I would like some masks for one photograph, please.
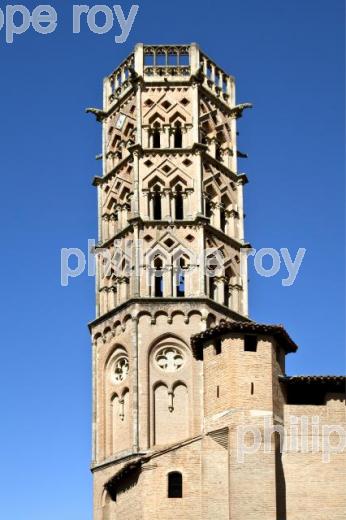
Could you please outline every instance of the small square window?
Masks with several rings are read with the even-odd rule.
[[[244,351],[255,352],[257,351],[257,336],[253,335],[245,335],[244,338]]]

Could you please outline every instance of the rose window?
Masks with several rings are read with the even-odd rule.
[[[155,358],[156,363],[159,368],[167,372],[174,372],[178,370],[182,367],[184,362],[184,358],[183,354],[179,349],[172,347],[166,347],[159,350],[156,355]]]
[[[115,383],[120,383],[120,382],[124,381],[127,376],[129,369],[129,365],[128,358],[124,356],[122,356],[117,359],[114,366],[114,371],[113,378]]]

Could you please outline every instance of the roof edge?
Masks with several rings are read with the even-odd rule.
[[[198,357],[201,349],[206,341],[216,338],[229,333],[248,333],[266,335],[272,336],[279,341],[287,353],[296,352],[298,348],[298,346],[290,337],[283,326],[279,324],[263,324],[252,322],[225,321],[214,327],[208,329],[191,337],[191,345],[195,355]]]

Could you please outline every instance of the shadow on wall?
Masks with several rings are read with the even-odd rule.
[[[286,501],[286,485],[284,472],[283,467],[282,458],[282,454],[280,451],[280,440],[277,435],[276,440],[275,467],[276,489],[276,500],[277,520],[287,520]]]

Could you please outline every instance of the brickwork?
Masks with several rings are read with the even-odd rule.
[[[90,324],[93,364],[93,432],[94,520],[306,520],[340,520],[346,516],[345,471],[345,452],[332,455],[330,463],[322,463],[321,452],[279,451],[282,429],[289,426],[292,418],[319,418],[322,427],[333,424],[346,430],[345,402],[340,385],[324,381],[315,383],[320,404],[305,404],[317,398],[309,387],[290,384],[285,374],[285,354],[297,349],[281,326],[263,326],[248,319],[247,271],[242,248],[249,246],[244,239],[243,187],[248,178],[238,171],[237,120],[251,104],[236,105],[234,80],[194,45],[139,45],[104,81],[103,109],[89,109],[103,125],[102,175],[93,179],[98,191],[99,240],[97,246],[96,319]],[[175,471],[182,475],[182,497],[168,497],[168,474]],[[222,261],[210,265],[206,249]],[[343,443],[338,430],[329,435],[333,441]],[[311,425],[307,435],[298,433],[300,443],[311,437]],[[331,385],[332,391],[325,395],[322,385]]]

